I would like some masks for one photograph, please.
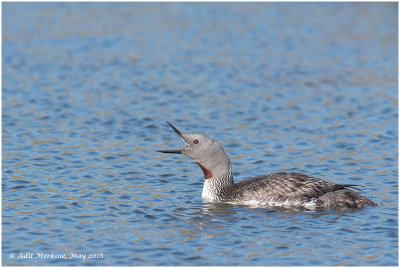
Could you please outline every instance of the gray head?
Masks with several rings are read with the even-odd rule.
[[[230,173],[231,169],[230,160],[221,144],[208,136],[200,133],[182,133],[171,124],[168,121],[167,123],[185,143],[186,147],[180,150],[160,150],[157,152],[178,154],[182,154],[191,158],[201,167],[204,173],[205,179],[218,178],[223,176],[229,172]]]

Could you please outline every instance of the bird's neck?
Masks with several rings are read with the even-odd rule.
[[[221,146],[220,150],[210,155],[206,155],[202,157],[198,157],[195,161],[200,167],[203,171],[205,180],[225,178],[230,176],[231,172],[231,162],[229,157]]]
[[[222,201],[221,197],[225,191],[234,185],[234,184],[230,159],[229,157],[222,147],[221,145],[219,150],[212,154],[200,159],[196,162],[200,167],[203,171],[205,180],[203,188],[202,197],[205,201],[210,202],[215,202]]]
[[[223,195],[225,191],[234,185],[234,183],[231,169],[229,166],[229,170],[226,173],[221,176],[216,177],[212,177],[205,180],[203,188],[202,197],[204,201],[209,202],[215,202],[222,201]]]

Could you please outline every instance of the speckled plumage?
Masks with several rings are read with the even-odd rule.
[[[219,202],[243,204],[275,205],[294,206],[336,208],[344,207],[345,208],[361,208],[367,206],[377,206],[372,201],[349,189],[355,185],[347,184],[336,184],[312,177],[299,173],[273,173],[244,180],[235,184],[234,183],[224,188],[220,188],[220,192],[216,195]]]

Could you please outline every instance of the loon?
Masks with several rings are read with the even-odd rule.
[[[292,207],[300,207],[312,209],[318,208],[329,209],[341,208],[348,209],[357,209],[369,206],[378,206],[376,203],[348,188],[357,189],[355,184],[338,184],[326,181],[303,174],[299,173],[289,173],[285,172],[269,174],[255,177],[234,183],[231,164],[229,157],[220,143],[204,134],[198,133],[182,133],[170,123],[166,122],[184,142],[187,146],[180,150],[159,150],[156,152],[175,154],[182,154],[193,159],[199,165],[203,172],[205,179],[202,194],[202,198],[205,202],[212,203],[228,203],[238,205],[258,205]]]

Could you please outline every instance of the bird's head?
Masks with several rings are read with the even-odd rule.
[[[157,152],[177,154],[182,154],[193,159],[201,168],[203,171],[206,180],[207,179],[216,178],[225,174],[230,171],[230,160],[221,144],[213,139],[204,134],[198,133],[183,133],[173,126],[171,123],[167,122],[168,124],[183,141],[187,145],[183,149],[173,150],[160,150]]]

